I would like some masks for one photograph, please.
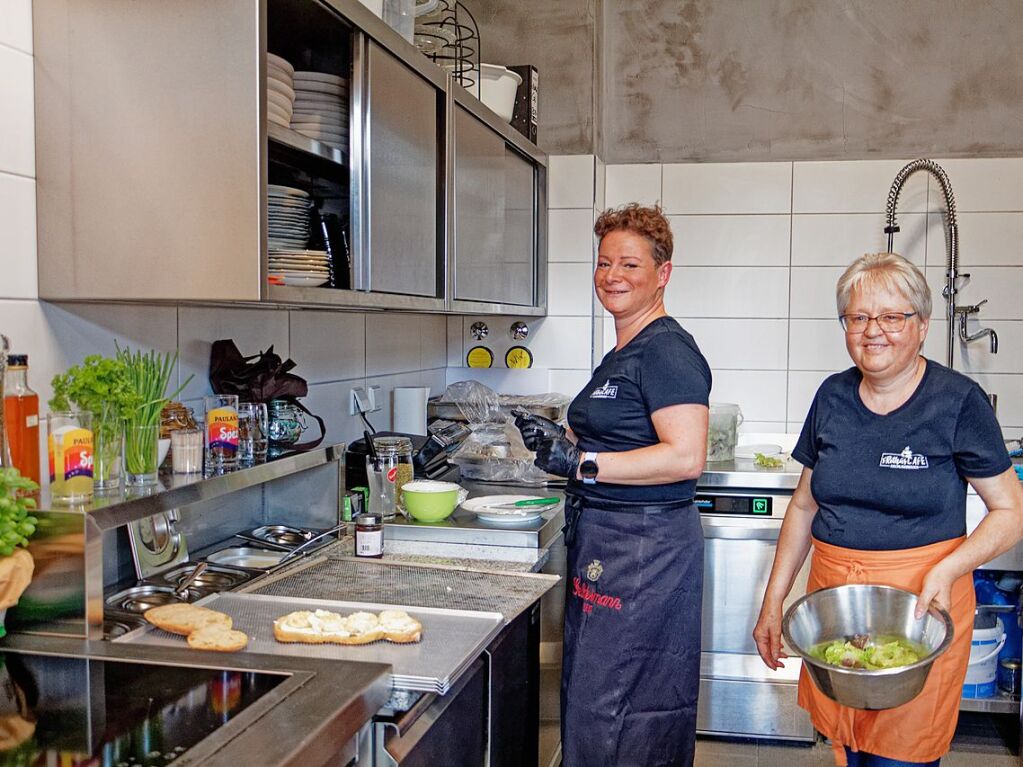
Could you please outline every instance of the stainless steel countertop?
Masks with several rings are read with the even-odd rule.
[[[697,482],[697,491],[734,490],[774,490],[791,491],[795,489],[802,471],[802,465],[788,457],[783,466],[777,469],[758,468],[752,460],[740,460],[707,462],[703,473]]]
[[[281,767],[324,764],[336,758],[358,731],[388,700],[390,693],[390,666],[365,662],[324,661],[299,657],[241,653],[231,654],[190,650],[183,642],[181,648],[151,647],[11,633],[4,641],[2,649],[54,655],[245,671],[289,674],[289,679],[177,759],[176,766],[235,767],[242,765],[263,765]]]

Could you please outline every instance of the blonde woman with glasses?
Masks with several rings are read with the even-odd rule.
[[[837,764],[853,767],[919,767],[937,765],[951,744],[970,650],[974,604],[971,571],[1012,547],[1023,536],[1023,492],[1011,466],[996,417],[983,391],[974,381],[920,355],[930,322],[931,294],[922,272],[899,255],[867,254],[850,265],[837,284],[837,307],[846,347],[854,366],[825,380],[818,390],[792,456],[805,466],[785,516],[770,579],[754,635],[763,662],[772,669],[782,666],[781,608],[808,553],[813,550],[807,591],[849,583],[888,584],[918,593],[917,617],[933,603],[949,611],[956,627],[952,648],[935,662],[921,695],[902,706],[884,711],[863,711],[844,707],[822,694],[803,671],[799,685],[799,704],[807,709],[816,728],[832,741]],[[967,483],[977,490],[989,512],[968,538],[965,511]]]

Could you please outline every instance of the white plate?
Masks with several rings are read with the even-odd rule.
[[[334,74],[312,71],[295,71],[293,76],[298,80],[299,79],[314,82],[328,83],[338,85],[346,84],[348,79]]]
[[[329,279],[318,277],[292,277],[282,276],[278,283],[286,286],[311,287],[321,286],[327,283]]]
[[[284,70],[287,72],[289,76],[294,76],[295,70],[292,64],[281,56],[268,52],[267,55],[267,61],[275,66]]]
[[[347,109],[347,103],[342,94],[329,94],[313,91],[306,91],[299,89],[296,92],[295,102],[319,106],[326,106],[337,109]]]
[[[272,250],[270,255],[289,255],[311,257],[322,257],[326,258],[330,256],[326,251],[320,250]]]
[[[267,187],[269,193],[276,196],[309,198],[309,193],[301,189],[282,185],[268,184]]]
[[[295,94],[294,90],[282,82],[279,81],[272,78],[268,78],[267,83],[268,92],[276,92],[293,102],[295,98]]]
[[[779,456],[782,452],[781,446],[774,444],[747,444],[736,446],[734,453],[736,459],[750,460],[754,460],[756,453],[760,453],[766,456]]]
[[[557,507],[558,503],[548,505],[519,508],[494,509],[490,506],[544,497],[533,495],[492,495],[468,499],[461,504],[462,509],[475,513],[481,520],[498,524],[521,524],[533,521],[541,517],[543,512]]]
[[[267,68],[267,76],[275,79],[293,87],[293,77],[288,71],[277,66],[271,63],[268,63]]]
[[[281,107],[273,102],[267,101],[267,113],[280,118],[286,119],[290,122],[292,115],[291,110],[285,107]]]
[[[271,104],[290,113],[293,109],[293,102],[291,101],[285,96],[275,91],[267,89],[267,96],[268,104]]]
[[[288,118],[280,116],[274,113],[268,113],[267,118],[269,122],[272,122],[285,128],[290,128],[290,121]]]
[[[293,123],[309,126],[320,126],[331,127],[339,130],[346,127],[346,121],[339,118],[327,115],[306,113],[292,113],[292,120]]]
[[[332,85],[328,83],[318,83],[314,81],[295,79],[295,90],[305,93],[324,93],[331,96],[341,96],[348,93],[348,88],[338,85]]]

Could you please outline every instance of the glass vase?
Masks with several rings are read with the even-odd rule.
[[[94,422],[94,489],[99,492],[112,491],[119,489],[121,471],[122,429],[123,422],[105,408]]]
[[[124,479],[127,486],[149,485],[158,483],[158,453],[159,423],[140,425],[129,421],[124,424],[124,448],[123,455]]]

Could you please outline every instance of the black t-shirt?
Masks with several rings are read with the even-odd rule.
[[[812,523],[812,534],[820,541],[851,549],[892,550],[917,547],[966,535],[966,479],[997,476],[1011,466],[996,417],[982,389],[969,378],[927,359],[923,379],[907,402],[887,415],[874,414],[858,396],[862,375],[856,367],[829,377],[819,388],[792,456],[813,471],[811,489],[819,510]]]
[[[622,349],[609,352],[595,371],[592,378],[570,405],[568,421],[583,452],[621,452],[654,445],[660,442],[650,415],[665,407],[681,404],[708,404],[712,372],[692,336],[672,318],[662,317],[650,323]],[[689,499],[694,496],[695,480],[690,480],[667,484],[639,486],[602,482],[598,473],[597,484],[587,486],[576,480],[570,480],[570,489],[586,497],[645,504]]]

